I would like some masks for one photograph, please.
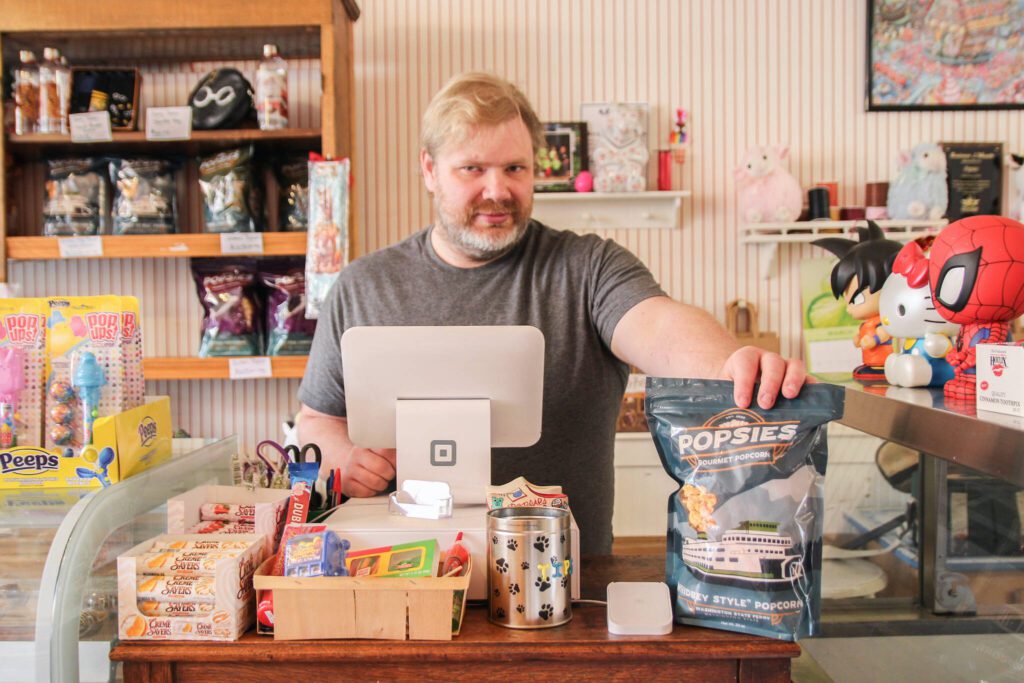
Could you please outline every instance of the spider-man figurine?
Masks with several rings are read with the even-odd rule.
[[[1024,225],[1011,219],[998,216],[974,216],[956,221],[942,230],[933,244],[930,257],[929,282],[937,312],[948,321],[961,324],[955,347],[946,357],[954,369],[954,378],[943,385],[946,403],[961,407],[973,406],[976,398],[976,346],[981,343],[1002,343],[1008,340],[1009,322],[1024,313]]]

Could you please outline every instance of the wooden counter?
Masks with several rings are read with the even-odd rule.
[[[124,662],[125,682],[220,680],[226,683],[283,680],[477,680],[540,675],[549,680],[575,680],[593,677],[599,680],[680,680],[693,675],[701,680],[790,681],[790,659],[800,655],[799,645],[730,632],[676,625],[668,636],[616,636],[608,633],[604,606],[583,604],[573,606],[573,621],[561,627],[535,630],[511,630],[489,624],[483,607],[467,607],[462,633],[451,642],[358,640],[276,642],[251,632],[235,643],[152,641],[119,642],[111,652],[110,659]],[[603,600],[607,583],[613,580],[663,580],[664,559],[660,556],[619,556],[583,559],[583,597]]]

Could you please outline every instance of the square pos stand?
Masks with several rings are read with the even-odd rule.
[[[389,512],[388,495],[350,499],[326,520],[327,527],[349,541],[353,549],[368,549],[436,538],[442,550],[450,546],[459,531],[463,532],[463,544],[473,557],[473,571],[470,581],[468,600],[487,600],[487,562],[488,548],[486,488],[490,481],[491,436],[490,402],[485,399],[400,400],[396,402],[396,478],[400,489],[405,480],[445,481],[451,486],[454,503],[452,516],[440,519],[423,519]],[[571,597],[578,600],[580,591],[579,529],[570,511],[571,545],[575,569],[571,577]]]

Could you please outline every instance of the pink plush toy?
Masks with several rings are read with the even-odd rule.
[[[794,177],[781,166],[781,161],[788,156],[788,146],[760,146],[749,149],[734,173],[738,188],[738,203],[740,220],[745,223],[782,222],[796,221],[801,212],[803,200],[801,187]]]

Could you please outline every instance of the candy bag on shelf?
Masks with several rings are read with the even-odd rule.
[[[251,259],[226,260],[201,259],[192,261],[192,268],[199,298],[204,310],[201,341],[198,356],[203,357],[228,356],[249,356],[260,355],[263,347],[260,331],[260,311],[257,293],[257,270],[255,261]]]
[[[350,163],[347,159],[323,161],[311,160],[309,164],[309,221],[306,262],[306,284],[307,298],[306,317],[315,319],[341,269],[348,261],[349,185]]]
[[[306,297],[305,284],[305,267],[301,257],[294,258],[266,259],[260,264],[260,278],[266,292],[266,330],[267,342],[266,355],[308,355],[317,321],[305,318]]]
[[[107,224],[106,214],[108,199],[107,183],[103,175],[103,162],[90,158],[51,160],[47,162],[47,174],[43,207],[44,234],[48,236],[95,235],[105,231]]]
[[[259,229],[262,198],[256,179],[253,158],[253,145],[236,148],[200,158],[199,169],[199,185],[203,196],[204,228],[206,232],[220,233],[229,232],[254,232]]]
[[[175,171],[177,164],[165,159],[112,159],[110,163],[110,175],[114,188],[111,212],[114,234],[164,234],[177,232]]]

